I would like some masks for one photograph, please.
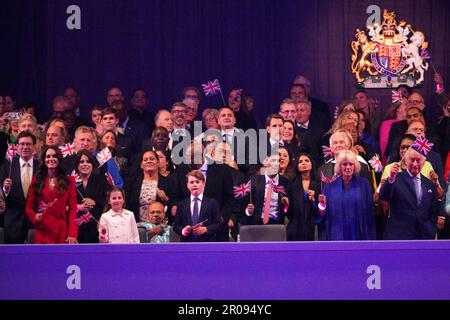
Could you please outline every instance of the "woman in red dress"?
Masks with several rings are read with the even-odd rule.
[[[30,220],[35,226],[35,243],[47,244],[52,243],[77,243],[77,237],[78,227],[75,221],[77,208],[75,177],[66,176],[61,164],[62,155],[58,147],[46,146],[42,152],[40,168],[31,183],[26,204],[26,213]]]

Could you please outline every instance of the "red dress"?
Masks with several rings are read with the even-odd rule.
[[[56,243],[64,243],[67,237],[77,238],[78,227],[75,221],[77,210],[76,187],[74,177],[68,177],[68,189],[62,194],[59,195],[57,185],[50,191],[49,180],[48,176],[45,181],[45,185],[40,196],[36,197],[34,185],[36,177],[33,177],[29,190],[26,205],[26,213],[30,220],[35,226],[35,243],[47,244]],[[45,209],[41,222],[35,222],[35,215]]]

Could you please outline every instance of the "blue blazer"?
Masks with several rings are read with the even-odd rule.
[[[384,239],[389,240],[435,239],[436,229],[436,223],[438,211],[438,203],[436,197],[436,186],[428,179],[421,174],[421,185],[422,197],[420,205],[417,204],[417,200],[414,183],[406,169],[398,174],[394,183],[385,182],[380,191],[380,199],[390,203],[390,211],[384,235]]]

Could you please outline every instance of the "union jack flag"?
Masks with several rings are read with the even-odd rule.
[[[383,170],[383,166],[381,162],[378,154],[376,154],[368,161],[375,172],[381,172]]]
[[[77,218],[74,219],[74,220],[77,224],[79,226],[90,221],[94,219],[94,218],[90,212],[87,212],[81,215]]]
[[[206,96],[209,96],[214,95],[222,90],[221,89],[218,79],[216,79],[212,81],[208,81],[206,84],[202,84],[202,87]]]
[[[330,147],[323,145],[322,146],[322,151],[325,159],[329,159],[333,157],[333,155]]]
[[[414,143],[411,147],[416,150],[420,153],[426,156],[431,150],[434,144],[430,142],[429,141],[428,139],[418,136],[420,137],[417,137]]]
[[[107,181],[110,185],[114,187],[115,186],[115,182],[113,177],[112,176],[109,172],[106,172],[105,175]]]
[[[64,145],[59,147],[64,158],[71,155],[76,154],[75,146],[74,143],[70,143],[70,142]]]
[[[325,183],[331,183],[336,180],[337,176],[335,175],[333,175],[333,177],[331,179],[326,177],[321,170],[321,181]]]
[[[37,210],[38,213],[44,213],[47,209],[51,207],[56,203],[58,199],[57,198],[52,201],[53,202],[47,203],[46,202],[41,200],[38,205],[38,209]]]
[[[401,102],[402,98],[402,96],[401,92],[396,90],[392,90],[392,103],[394,103]]]
[[[71,176],[75,178],[75,181],[77,185],[81,183],[82,183],[82,179],[81,178],[75,170],[73,170],[69,176]]]
[[[420,53],[421,57],[425,60],[431,60],[431,56],[428,50],[423,48],[421,50],[420,48]]]
[[[247,193],[251,192],[251,180],[250,180],[246,183],[244,183],[238,186],[234,186],[233,189],[234,193],[234,197],[237,198],[244,197]]]
[[[273,190],[278,193],[281,193],[282,195],[286,195],[287,192],[286,191],[284,186],[280,185],[275,185],[272,180],[271,183],[273,186]]]
[[[12,162],[13,159],[17,152],[17,146],[16,144],[12,144],[8,143],[8,147],[6,153],[6,157],[5,157],[8,161]]]
[[[101,166],[105,163],[110,159],[112,158],[112,155],[108,147],[106,147],[98,153],[96,157],[99,162],[99,166]]]

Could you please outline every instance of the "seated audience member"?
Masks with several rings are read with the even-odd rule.
[[[147,215],[143,217],[142,221],[137,224],[138,228],[139,227],[145,228],[146,232],[146,238],[147,242],[156,243],[162,243],[169,242],[170,229],[171,227],[167,224],[167,220],[165,216],[165,212],[164,210],[165,204],[159,201],[155,201],[150,203],[147,211]]]

